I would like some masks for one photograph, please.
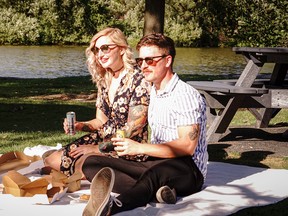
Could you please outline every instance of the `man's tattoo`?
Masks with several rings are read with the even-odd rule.
[[[147,115],[147,106],[139,105],[138,106],[132,107],[130,107],[129,112],[129,118],[133,121],[134,119],[134,121],[138,119],[140,117],[144,115],[144,116]]]
[[[193,125],[192,130],[193,131],[189,132],[189,137],[191,141],[192,139],[192,141],[196,139],[198,137],[199,131],[199,127],[198,126],[194,126]]]
[[[126,132],[127,137],[129,137],[133,136],[138,133],[139,128],[142,128],[146,123],[147,118],[147,114],[148,106],[142,105],[136,105],[138,106],[131,107],[129,108],[128,121],[128,129]]]

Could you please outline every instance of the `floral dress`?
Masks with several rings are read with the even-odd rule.
[[[127,121],[129,108],[130,107],[138,105],[144,105],[148,106],[149,102],[150,83],[145,80],[143,75],[139,69],[135,69],[132,73],[127,72],[121,80],[120,84],[116,92],[115,97],[113,103],[110,104],[108,97],[108,89],[103,88],[102,91],[98,91],[96,102],[96,107],[100,109],[108,118],[109,120],[104,124],[102,129],[89,134],[83,136],[69,144],[63,147],[63,153],[61,160],[60,171],[66,175],[69,176],[73,174],[75,170],[75,162],[82,156],[75,158],[71,157],[70,154],[71,149],[77,148],[80,145],[84,145],[91,144],[96,145],[101,142],[105,139],[111,138],[116,132],[116,130],[124,127]],[[148,136],[148,122],[145,127],[141,128],[138,134],[130,138],[138,142],[147,142]],[[124,156],[124,158],[128,160],[132,160],[141,161],[146,159],[146,157],[142,155],[136,156]],[[113,156],[108,154],[107,156]]]

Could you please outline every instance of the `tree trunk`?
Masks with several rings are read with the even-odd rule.
[[[163,33],[164,31],[164,24],[165,4],[165,0],[145,0],[145,6],[144,25],[144,30],[143,35],[146,35],[152,33]]]

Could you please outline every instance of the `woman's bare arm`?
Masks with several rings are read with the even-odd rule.
[[[90,132],[101,129],[104,123],[106,123],[108,120],[107,116],[99,109],[97,109],[96,114],[96,118],[88,121],[82,122],[76,122],[75,127],[76,125],[76,130],[87,131],[85,132]]]

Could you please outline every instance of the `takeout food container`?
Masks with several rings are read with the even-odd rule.
[[[42,159],[38,156],[30,156],[26,155],[22,152],[16,151],[12,151],[14,152],[9,152],[4,154],[0,156],[0,173],[3,173],[10,170],[16,170],[29,166],[32,162]]]
[[[17,197],[30,197],[32,198],[37,196],[37,198],[35,198],[35,203],[40,204],[50,204],[58,200],[66,193],[67,189],[68,188],[60,187],[53,187],[48,190],[48,185],[50,184],[46,178],[44,177],[32,181],[27,177],[21,174],[14,170],[12,170],[7,172],[7,174],[3,176],[2,181],[2,182],[4,186],[3,194],[10,194]],[[40,194],[42,197],[39,198]]]
[[[74,174],[68,177],[64,174],[55,170],[52,169],[50,175],[46,177],[53,187],[65,187],[67,188],[67,192],[71,193],[76,191],[81,189],[81,181],[82,175],[81,173],[76,171]]]

